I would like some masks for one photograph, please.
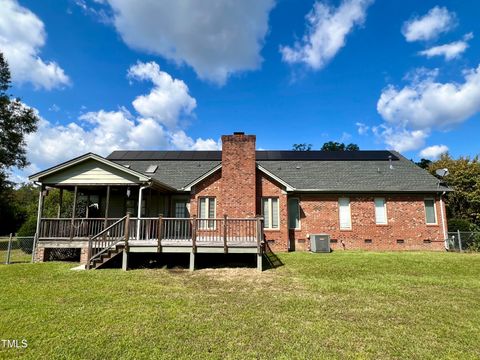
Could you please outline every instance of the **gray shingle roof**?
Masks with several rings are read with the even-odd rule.
[[[343,154],[338,161],[330,155],[324,160],[317,160],[325,157],[321,154],[315,155],[316,160],[303,160],[306,158],[298,155],[300,160],[292,160],[292,155],[284,156],[282,160],[263,160],[272,157],[259,156],[257,150],[257,163],[270,172],[297,190],[307,191],[346,192],[419,192],[429,193],[450,189],[444,186],[439,186],[438,179],[433,176],[396,152],[365,152],[363,159],[361,150],[355,157],[363,160],[346,160]],[[131,169],[145,174],[165,184],[177,189],[181,189],[206,173],[221,163],[213,152],[208,154],[207,159],[192,159],[190,155],[183,160],[175,160],[177,154],[179,159],[185,158],[181,152],[170,152],[166,156],[169,160],[161,160],[152,155],[152,159],[146,160],[135,160],[144,156],[138,156],[138,152],[132,156],[126,152],[121,153],[122,160],[113,153],[107,158],[123,165],[130,165]],[[146,169],[151,165],[159,165],[154,174],[146,173]],[[388,158],[385,153],[391,154],[393,169],[390,169]]]
[[[221,161],[200,161],[184,160],[180,161],[164,160],[143,160],[139,161],[133,160],[111,160],[117,163],[124,165],[130,165],[130,169],[135,170],[163,183],[177,189],[181,189],[186,185],[192,182],[218,165]],[[145,172],[150,165],[158,165],[157,170],[153,174]]]

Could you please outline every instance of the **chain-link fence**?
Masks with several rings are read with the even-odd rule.
[[[34,246],[34,236],[26,237],[19,237],[11,235],[7,236],[0,237],[0,264],[26,263],[32,261],[32,254]]]
[[[476,252],[480,251],[480,232],[466,232],[458,231],[456,232],[448,232],[448,236],[447,243],[449,251],[458,251],[462,252],[467,251],[476,251]]]

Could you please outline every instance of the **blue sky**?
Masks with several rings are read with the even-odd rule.
[[[455,156],[477,154],[480,104],[480,48],[478,44],[480,3],[469,1],[418,1],[354,0],[306,1],[282,0],[209,1],[47,0],[0,0],[0,46],[12,68],[14,94],[29,106],[36,108],[42,118],[38,133],[27,137],[28,155],[32,165],[18,176],[38,170],[88,151],[106,155],[115,148],[166,149],[218,149],[220,135],[241,131],[257,135],[257,147],[265,149],[290,149],[293,143],[310,142],[316,150],[328,140],[358,143],[362,149],[398,149],[410,158],[435,157],[447,150]]]

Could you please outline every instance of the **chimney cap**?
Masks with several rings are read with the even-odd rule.
[[[233,135],[245,135],[245,133],[243,132],[234,132]]]

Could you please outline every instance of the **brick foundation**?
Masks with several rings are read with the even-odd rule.
[[[88,260],[88,247],[84,247],[80,249],[80,263],[82,264],[86,264]]]

